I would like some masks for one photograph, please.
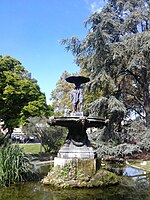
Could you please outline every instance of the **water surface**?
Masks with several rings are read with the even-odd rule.
[[[129,167],[124,170],[125,176],[127,176],[126,179],[129,184],[129,186],[125,185],[119,186],[115,186],[103,188],[89,189],[55,189],[48,186],[46,186],[42,185],[39,181],[37,182],[28,182],[15,185],[10,186],[12,187],[4,188],[0,188],[0,200],[150,200],[150,175],[148,174],[144,174],[143,171],[139,171],[135,169]],[[135,177],[134,178],[134,179],[130,177],[131,176]]]

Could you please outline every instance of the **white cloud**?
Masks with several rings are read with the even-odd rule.
[[[98,4],[100,3],[94,2],[90,4],[91,10],[92,13],[96,12],[100,12],[102,8],[101,5]]]
[[[89,8],[92,13],[96,12],[100,12],[104,6],[105,5],[105,1],[103,0],[84,0],[86,4],[87,4]]]

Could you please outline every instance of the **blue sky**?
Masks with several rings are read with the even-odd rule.
[[[0,54],[3,56],[8,55],[15,58],[19,60],[26,69],[31,73],[33,78],[37,80],[42,92],[46,94],[48,104],[51,92],[55,87],[56,83],[59,79],[62,73],[66,70],[70,73],[78,72],[79,68],[75,64],[73,60],[73,56],[65,50],[65,46],[60,45],[59,41],[65,38],[69,38],[73,36],[76,36],[81,39],[85,37],[87,31],[84,27],[84,21],[95,11],[99,10],[104,4],[104,0],[0,0],[0,18],[1,22],[0,37]]]

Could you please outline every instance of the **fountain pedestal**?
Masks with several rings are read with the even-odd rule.
[[[86,117],[81,116],[72,116],[68,117],[55,117],[50,120],[50,125],[57,125],[67,127],[69,132],[68,133],[66,140],[64,144],[59,151],[56,158],[54,160],[54,166],[60,165],[58,166],[63,167],[68,163],[73,160],[75,160],[79,159],[79,160],[83,159],[90,160],[87,162],[94,163],[91,165],[95,166],[93,169],[96,170],[96,152],[94,148],[92,146],[89,140],[86,132],[87,128],[92,127],[102,127],[105,125],[105,121],[103,119]]]
[[[76,146],[75,146],[72,142],[68,145],[65,144],[59,151],[57,155],[57,157],[62,158],[82,158],[80,159],[85,158],[96,158],[96,153],[93,147],[91,146],[92,147],[84,145],[80,147]]]

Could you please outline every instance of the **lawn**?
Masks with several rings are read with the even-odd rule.
[[[40,144],[38,143],[28,143],[26,144],[19,144],[19,146],[23,148],[25,152],[25,153],[30,154],[38,154],[40,151]],[[44,152],[43,148],[42,147],[42,152]]]
[[[129,165],[142,169],[150,172],[150,161],[147,161],[137,160],[135,161],[129,162]]]

